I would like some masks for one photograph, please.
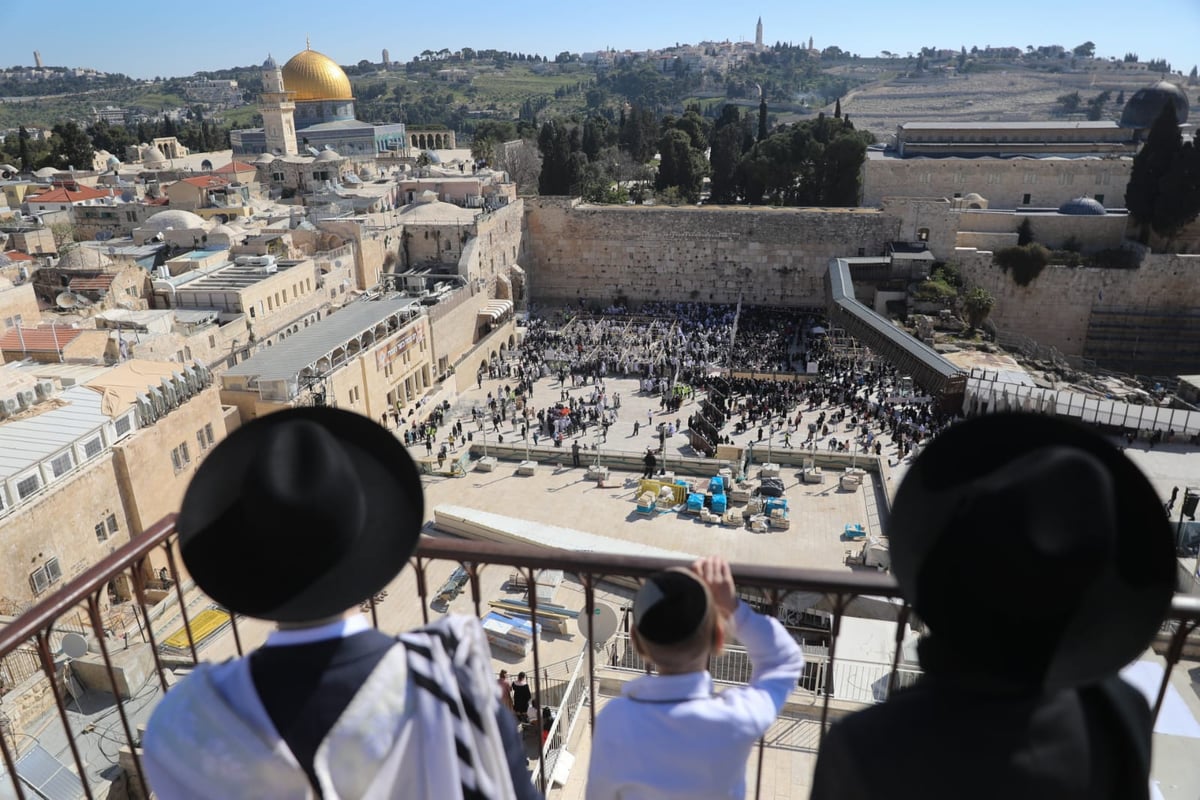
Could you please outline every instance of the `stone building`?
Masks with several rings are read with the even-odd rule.
[[[134,360],[115,368],[102,369],[87,381],[71,384],[57,373],[64,365],[14,365],[0,370],[0,407],[8,408],[9,393],[29,398],[24,407],[0,421],[0,526],[5,558],[0,560],[0,599],[24,607],[78,574],[167,513],[177,510],[184,490],[203,454],[225,435],[225,422],[218,395],[203,369]],[[101,593],[101,607],[131,595],[123,580]],[[152,561],[148,570],[162,565]]]
[[[377,420],[386,412],[415,403],[433,384],[434,343],[423,307],[416,299],[400,297],[353,303],[274,347],[264,350],[220,375],[222,402],[237,407],[243,421],[280,409],[300,405],[327,405],[352,410]]]

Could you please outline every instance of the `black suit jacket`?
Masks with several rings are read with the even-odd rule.
[[[313,764],[316,750],[356,693],[396,640],[374,628],[350,636],[296,645],[264,647],[250,654],[250,669],[255,688],[266,711],[277,731],[308,775],[314,790],[319,786]],[[535,800],[541,797],[530,780],[524,748],[511,713],[499,705],[497,718],[517,796],[523,800]]]
[[[1152,719],[1144,696],[1116,676],[1092,687],[1048,694],[975,691],[952,686],[927,675],[911,689],[896,694],[886,702],[833,723],[821,744],[811,795],[812,800],[910,800],[971,797],[977,800],[1135,800],[1148,797]]]

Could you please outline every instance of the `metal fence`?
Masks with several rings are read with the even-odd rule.
[[[188,583],[180,570],[173,518],[168,517],[61,587],[0,630],[0,660],[32,648],[42,673],[26,679],[27,699],[43,697],[51,719],[21,716],[23,704],[7,701],[0,722],[0,783],[0,796],[40,797],[39,781],[78,782],[78,792],[90,798],[107,795],[115,776],[133,798],[150,796],[140,759],[138,726],[173,680],[172,668],[197,663],[201,632],[193,633],[193,610],[210,609],[208,598],[184,596]],[[791,594],[822,595],[832,618],[827,644],[809,649],[810,665],[798,690],[810,693],[817,743],[825,729],[833,699],[877,700],[915,678],[914,671],[898,663],[908,613],[902,612],[896,622],[896,654],[890,665],[866,664],[837,658],[838,635],[848,606],[856,597],[898,598],[898,590],[889,575],[868,572],[854,573],[749,565],[733,569],[740,588],[760,594],[763,608],[779,610]],[[486,603],[480,589],[480,571],[493,564],[523,573],[527,584],[534,584],[536,571],[555,568],[574,575],[584,595],[588,640],[592,640],[597,588],[606,580],[640,578],[677,562],[666,559],[567,551],[449,539],[423,539],[411,564],[424,619],[429,622],[432,584],[428,574],[432,565],[461,564],[468,574],[468,589],[475,614],[482,617]],[[578,660],[543,665],[536,636],[533,645],[532,693],[557,709],[556,719],[537,758],[535,777],[544,790],[554,764],[582,724],[594,725],[599,671],[618,667],[634,668],[630,648],[618,642],[602,652],[588,646]],[[140,637],[153,657],[153,673],[145,686],[131,686],[119,637],[109,637],[102,602],[108,583],[123,575],[130,581]],[[97,653],[92,659],[91,682],[113,696],[98,716],[84,717],[80,698],[56,645],[60,623],[72,624],[81,611]],[[1161,706],[1170,675],[1200,619],[1200,597],[1177,595],[1168,618],[1175,624],[1165,648],[1166,667],[1154,710]],[[168,565],[171,597],[152,606],[147,595],[152,575],[147,559],[158,552]],[[183,643],[183,657],[168,659],[152,621],[161,616],[158,630],[177,627]],[[734,650],[716,667],[721,680],[744,680],[749,665]],[[244,652],[237,616],[228,621],[236,653]],[[535,622],[539,613],[536,591],[527,599]],[[379,625],[374,599],[369,604],[370,620]],[[764,740],[760,740],[757,762],[761,776]]]

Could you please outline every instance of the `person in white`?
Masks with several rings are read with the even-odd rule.
[[[804,661],[800,647],[777,620],[756,613],[737,598],[729,564],[722,558],[703,558],[688,569],[676,568],[650,576],[634,598],[632,640],[641,655],[656,666],[658,672],[626,683],[621,696],[608,701],[596,718],[586,793],[588,800],[744,798],[746,762],[753,746],[772,724],[801,674]],[[708,658],[722,650],[727,624],[731,634],[747,648],[753,669],[750,684],[714,693],[712,676],[707,670]]]

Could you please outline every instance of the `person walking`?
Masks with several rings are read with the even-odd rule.
[[[577,440],[573,442],[571,450],[573,465],[576,469],[581,466],[580,455],[580,447]]]
[[[633,437],[637,437],[639,433],[640,427],[640,422],[635,419],[633,427]]]
[[[645,469],[642,477],[648,479],[652,478],[657,462],[656,458],[652,450],[647,450],[646,454],[643,459]]]
[[[513,707],[513,697],[512,684],[508,677],[508,671],[501,668],[497,682],[500,694],[501,705],[512,713]]]

